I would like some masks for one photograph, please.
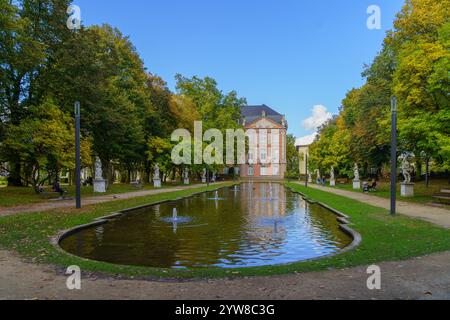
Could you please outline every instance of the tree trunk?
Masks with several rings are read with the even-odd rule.
[[[151,173],[150,170],[146,169],[143,173],[143,183],[148,184],[151,182],[150,177],[151,177]]]
[[[8,186],[20,187],[24,186],[23,185],[21,177],[21,165],[20,160],[16,156],[13,160],[8,162],[9,167]]]

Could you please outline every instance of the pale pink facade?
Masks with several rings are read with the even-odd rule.
[[[250,118],[252,122],[247,122],[247,118],[244,117],[243,123],[249,140],[249,150],[246,159],[246,165],[241,165],[240,170],[241,178],[252,179],[284,179],[286,171],[286,146],[287,124],[284,117],[264,105],[260,116],[255,116],[256,110],[250,109],[252,113]],[[261,107],[246,107],[249,108],[257,108],[261,109]]]

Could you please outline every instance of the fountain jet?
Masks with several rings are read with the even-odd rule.
[[[176,208],[174,208],[173,211],[173,220],[174,222],[178,221],[178,213]]]

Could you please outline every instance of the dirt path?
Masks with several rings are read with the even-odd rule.
[[[168,188],[153,190],[140,191],[118,194],[113,194],[102,196],[91,197],[82,199],[82,205],[85,206],[107,202],[127,199],[141,197],[166,193],[170,193],[185,190],[199,188],[205,185],[196,184],[188,186],[183,186]],[[17,206],[9,208],[0,208],[0,216],[7,216],[22,213],[31,213],[47,211],[62,208],[75,207],[75,199],[71,200],[59,201],[51,201],[47,202],[21,206]],[[220,183],[216,184],[220,186]]]
[[[325,299],[450,299],[450,252],[443,253],[401,262],[385,262],[380,264],[382,275],[382,289],[378,291],[368,291],[366,284],[368,276],[366,273],[367,267],[312,273],[287,275],[283,276],[261,277],[227,280],[204,280],[189,282],[160,282],[137,280],[123,280],[104,278],[83,277],[81,291],[69,291],[66,287],[66,277],[49,267],[27,263],[7,251],[0,251],[0,299],[146,299],[157,300],[161,299],[214,300],[224,299],[241,300],[258,299],[262,300]]]
[[[402,201],[397,201],[397,209],[398,213],[427,221],[446,228],[450,228],[450,211],[445,209],[425,205],[406,202]],[[376,196],[338,189],[311,184],[310,187],[356,200],[378,207],[390,210],[390,200]]]

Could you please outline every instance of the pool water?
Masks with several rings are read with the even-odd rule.
[[[204,268],[208,267],[227,268],[251,267],[284,264],[316,258],[339,252],[354,240],[340,229],[340,225],[335,214],[317,204],[310,204],[299,195],[277,183],[245,183],[236,187],[224,188],[216,192],[208,192],[184,199],[151,206],[133,211],[112,220],[105,224],[83,230],[60,241],[62,248],[68,252],[84,258],[116,264],[165,268]],[[178,216],[173,218],[175,208]]]

